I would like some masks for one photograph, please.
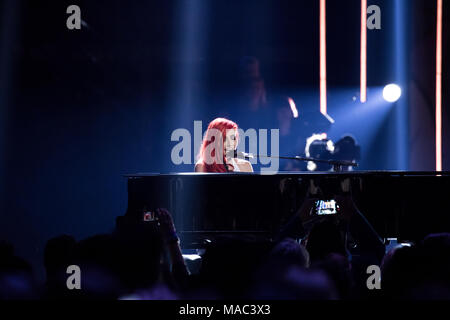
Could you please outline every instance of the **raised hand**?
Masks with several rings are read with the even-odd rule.
[[[163,241],[167,243],[170,242],[177,242],[178,240],[174,223],[171,215],[167,209],[163,208],[159,208],[157,209],[156,210],[156,215],[158,219],[161,235],[163,239]]]

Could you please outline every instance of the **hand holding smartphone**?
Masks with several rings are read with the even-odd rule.
[[[315,201],[315,207],[314,205],[315,213],[315,214],[320,216],[323,215],[337,215],[340,210],[340,208],[336,200],[332,199],[330,200],[319,200]]]

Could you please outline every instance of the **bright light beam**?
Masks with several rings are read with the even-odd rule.
[[[361,103],[365,103],[367,100],[367,0],[361,0],[361,32],[360,65],[360,99]]]
[[[326,71],[326,0],[320,0],[320,112],[325,115],[327,114],[327,94]]]
[[[443,4],[443,0],[437,0],[437,26],[436,49],[436,134],[435,132],[436,140],[436,171],[442,171],[442,26]]]
[[[289,97],[288,99],[288,103],[289,103],[292,114],[294,118],[298,118],[299,115],[298,110],[295,103],[293,99]]]
[[[402,90],[401,90],[400,86],[399,86],[395,84],[388,84],[390,85],[386,85],[383,90],[383,98],[388,102],[393,103],[399,100],[402,94]]]

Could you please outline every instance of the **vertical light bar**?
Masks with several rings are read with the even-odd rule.
[[[361,0],[361,31],[360,66],[360,102],[365,103],[367,99],[367,0]]]
[[[325,115],[327,114],[327,94],[326,71],[326,0],[320,0],[320,112]]]
[[[443,4],[443,0],[437,0],[437,24],[436,57],[436,134],[436,171],[442,171],[442,24]]]
[[[298,118],[299,115],[298,110],[294,101],[292,98],[288,97],[288,102],[290,106],[292,114],[294,118]]]

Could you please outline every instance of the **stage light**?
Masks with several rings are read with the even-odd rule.
[[[320,112],[325,115],[327,114],[327,94],[326,61],[326,0],[320,0],[320,60]]]
[[[383,90],[383,97],[387,102],[391,102],[391,103],[395,102],[401,97],[402,91],[401,89],[398,85],[394,84],[388,84],[390,85],[386,85]]]
[[[361,34],[360,47],[361,45],[360,52],[360,99],[361,103],[365,103],[367,100],[367,19],[367,0],[361,0]]]
[[[291,110],[292,114],[294,118],[298,118],[299,115],[298,110],[295,103],[293,99],[289,97],[288,100]]]
[[[436,92],[435,123],[436,121],[435,127],[436,133],[435,131],[436,158],[436,171],[442,171],[442,29],[443,19],[442,21],[443,13],[443,0],[437,0],[437,16],[436,57]]]

